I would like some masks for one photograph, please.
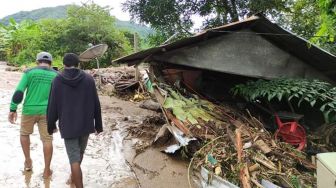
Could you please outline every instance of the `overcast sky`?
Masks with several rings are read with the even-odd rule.
[[[3,0],[2,2],[1,0],[0,11],[0,18],[2,18],[8,15],[10,15],[20,11],[28,11],[45,7],[52,7],[60,5],[73,4],[81,5],[81,2],[86,2],[89,0]],[[104,6],[108,5],[114,9],[110,13],[118,18],[118,19],[126,21],[126,20],[130,20],[129,14],[126,12],[122,11],[121,3],[125,1],[126,0],[95,0],[93,1],[99,5]]]

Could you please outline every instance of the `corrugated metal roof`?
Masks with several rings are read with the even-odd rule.
[[[336,56],[312,44],[308,41],[288,31],[273,23],[262,15],[258,14],[247,19],[207,30],[190,37],[182,39],[172,43],[163,45],[145,50],[114,60],[114,62],[121,63],[126,63],[129,65],[133,65],[141,62],[146,58],[150,59],[151,55],[156,55],[177,49],[212,38],[227,34],[228,31],[237,32],[242,29],[248,28],[257,33],[275,45],[302,60],[328,76],[328,77],[336,81]]]

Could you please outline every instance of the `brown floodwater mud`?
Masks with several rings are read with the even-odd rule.
[[[154,138],[157,131],[161,126],[160,123],[157,125],[147,121],[150,117],[161,115],[156,112],[140,108],[138,103],[122,100],[116,97],[100,96],[104,128],[104,132],[97,136],[93,134],[90,137],[82,165],[84,182],[84,186],[88,188],[118,188],[159,187],[164,188],[177,187],[188,187],[187,176],[187,170],[188,162],[177,160],[161,152],[160,148],[155,148],[151,147],[151,143]],[[6,65],[0,62],[0,188],[28,188],[50,187],[55,188],[73,187],[66,184],[70,171],[68,160],[64,146],[63,140],[58,133],[54,134],[54,150],[51,168],[53,172],[51,179],[43,180],[42,175],[44,166],[42,146],[36,126],[31,137],[31,155],[33,162],[33,172],[22,172],[24,159],[19,139],[20,119],[20,110],[16,125],[11,125],[7,119],[10,100],[17,83],[20,79],[22,73],[5,71]],[[114,69],[114,71],[125,71],[124,68]]]
[[[39,188],[42,187],[72,187],[66,184],[70,170],[67,156],[65,150],[63,140],[58,133],[54,134],[54,150],[51,168],[53,172],[51,179],[43,179],[42,174],[44,166],[43,157],[42,144],[39,137],[37,127],[35,127],[34,132],[31,136],[31,157],[33,161],[33,170],[30,172],[23,172],[23,165],[24,159],[19,140],[20,118],[20,111],[18,114],[17,124],[13,125],[9,123],[7,119],[9,108],[10,99],[17,83],[20,77],[20,73],[13,73],[0,70],[0,140],[0,187],[12,188],[23,187]],[[126,162],[123,152],[123,139],[125,134],[123,128],[123,123],[121,114],[114,114],[113,110],[103,110],[104,124],[105,131],[99,135],[91,134],[82,165],[84,183],[85,187],[95,188],[108,187],[138,187],[138,183],[133,172]],[[113,127],[110,120],[113,116],[114,123]],[[107,123],[105,117],[110,117]],[[2,63],[0,69],[5,67]]]

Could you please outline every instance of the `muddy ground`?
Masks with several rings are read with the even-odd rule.
[[[187,174],[187,168],[188,162],[162,153],[159,148],[150,146],[156,132],[162,124],[162,122],[157,122],[160,118],[161,114],[153,111],[143,109],[139,107],[139,102],[133,102],[122,100],[114,96],[110,96],[100,95],[104,125],[104,132],[100,135],[91,135],[88,144],[82,165],[84,182],[85,187],[91,188],[118,187],[122,188],[129,187],[159,188],[172,187],[188,187]],[[42,144],[39,138],[36,126],[34,133],[31,137],[31,154],[33,161],[33,172],[22,172],[24,160],[19,140],[19,128],[20,116],[16,125],[11,125],[7,120],[9,105],[12,94],[21,76],[20,72],[11,72],[5,71],[6,65],[0,62],[0,145],[1,149],[0,160],[0,187],[30,187],[34,188],[41,187],[71,187],[71,185],[67,185],[66,181],[69,175],[69,166],[67,157],[65,151],[63,142],[58,132],[54,137],[54,152],[52,163],[53,175],[51,179],[46,180],[42,179],[43,163]]]

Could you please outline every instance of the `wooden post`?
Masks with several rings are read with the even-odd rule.
[[[251,188],[250,179],[250,178],[247,165],[243,161],[243,146],[241,138],[241,132],[239,128],[235,130],[236,138],[236,144],[237,152],[238,162],[240,166],[240,171],[239,176],[241,184],[241,187],[246,188]]]
[[[134,53],[138,52],[139,50],[139,38],[138,33],[135,32],[134,35]],[[135,65],[135,79],[136,81],[140,81],[140,72],[138,66],[139,65]]]

